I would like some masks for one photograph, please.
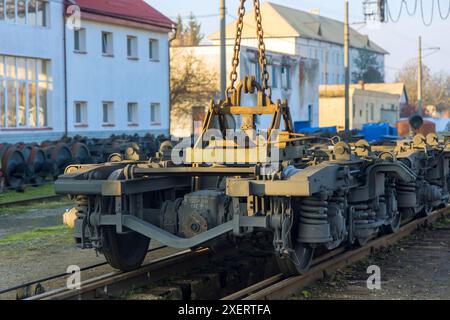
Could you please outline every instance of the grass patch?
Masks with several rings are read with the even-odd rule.
[[[68,209],[74,206],[74,202],[68,199],[64,198],[64,200],[58,201],[42,202],[29,204],[25,205],[11,206],[6,207],[1,209],[0,213],[0,217],[3,214],[18,214],[28,212],[26,211],[36,210],[55,209],[60,207],[67,206],[67,210]]]
[[[54,183],[49,183],[44,185],[36,187],[27,187],[25,192],[17,192],[13,190],[10,190],[0,194],[0,205],[4,203],[23,200],[30,199],[38,197],[49,196],[55,195],[54,187]]]
[[[72,230],[65,225],[56,226],[43,228],[39,228],[29,231],[13,234],[0,239],[0,245],[9,245],[17,243],[24,243],[42,241],[43,243],[50,244],[61,243],[72,239]]]

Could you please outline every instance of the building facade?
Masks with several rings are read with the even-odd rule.
[[[293,121],[311,122],[314,126],[318,124],[318,93],[317,88],[319,84],[319,64],[314,60],[302,58],[298,56],[276,52],[266,51],[268,62],[269,84],[272,89],[272,101],[287,99],[289,105]],[[209,106],[209,100],[198,101],[194,105],[184,106],[190,110],[191,117],[172,117],[171,126],[171,134],[178,137],[189,136],[193,133],[198,132],[204,118],[204,114]],[[216,78],[210,80],[219,86],[220,54],[220,47],[215,45],[208,46],[182,47],[171,48],[171,54],[175,57],[190,54],[201,58],[208,69],[215,71]],[[241,46],[238,71],[238,81],[249,75],[254,76],[260,82],[260,69],[258,51],[253,47]],[[272,119],[268,116],[258,116],[256,120],[259,128],[268,128]],[[241,105],[256,105],[256,95],[243,95]],[[233,58],[233,46],[226,46],[227,62]],[[229,83],[228,75],[231,70],[231,64],[227,63],[227,87]],[[240,126],[240,119],[236,119],[237,126]]]
[[[344,64],[344,26],[342,22],[315,14],[276,4],[265,2],[261,7],[266,47],[267,50],[285,53],[319,61],[320,67],[320,84],[341,84],[345,83]],[[374,54],[378,63],[378,69],[384,78],[386,51],[373,42],[365,35],[360,34],[356,30],[350,29],[350,75],[358,70],[355,60],[363,49]],[[251,47],[257,47],[258,43],[256,36],[256,26],[254,16],[254,10],[245,14],[242,44]],[[236,21],[228,25],[226,31],[228,44],[232,44],[236,26]],[[218,44],[220,40],[220,33],[216,32],[208,37],[214,44]]]
[[[390,126],[395,127],[400,118],[400,111],[401,99],[398,94],[372,89],[362,83],[350,86],[350,100],[349,104],[350,108],[350,129],[362,129],[363,125],[367,123],[388,123]],[[319,111],[319,126],[324,127],[337,126],[338,130],[345,130],[345,89],[343,85],[322,85],[320,88]]]
[[[64,28],[63,14],[64,4],[56,1],[26,0],[5,0],[0,2],[0,138],[0,142],[30,141],[43,140],[56,136],[61,136],[64,132],[64,52],[63,48]]]
[[[129,133],[146,134],[144,133],[168,134],[169,124],[169,59],[168,34],[171,30],[172,22],[141,1],[127,0],[132,6],[125,10],[122,3],[116,6],[107,0],[79,0],[74,2],[81,7],[81,28],[67,31],[67,49],[68,130],[70,135],[78,134],[99,137],[106,137],[112,134]],[[140,4],[146,10],[139,14]]]
[[[0,37],[2,41],[0,48],[0,142],[29,142],[60,138],[65,135],[82,135],[100,137],[124,133],[143,133],[167,134],[169,130],[169,60],[168,35],[172,28],[172,21],[141,0],[123,0],[119,3],[103,0],[42,1],[38,0],[0,0]]]

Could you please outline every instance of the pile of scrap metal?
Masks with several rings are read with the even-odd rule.
[[[70,164],[75,163],[90,163],[91,161],[89,150],[84,144],[77,142],[71,144],[67,144],[58,140],[57,142],[44,142],[40,145],[36,143],[30,144],[19,143],[15,144],[0,144],[0,180],[0,192],[6,189],[10,189],[19,191],[23,191],[26,185],[39,185],[45,182],[49,178],[54,178],[63,173],[65,168]]]
[[[39,185],[50,179],[56,179],[59,175],[64,173],[65,168],[71,164],[79,164],[102,163],[109,161],[138,160],[148,159],[156,153],[163,137],[156,138],[149,134],[143,137],[123,135],[119,136],[112,136],[106,139],[97,139],[77,136],[73,138],[66,137],[56,141],[45,141],[40,144],[35,143],[27,144],[23,143],[11,144],[4,143],[0,145],[0,192],[7,189],[23,191],[26,185]]]
[[[315,255],[340,247],[363,245],[384,233],[396,232],[404,221],[423,215],[448,204],[450,188],[450,140],[439,141],[434,133],[425,137],[419,134],[390,146],[372,147],[367,141],[345,142],[338,137],[332,138],[308,137],[295,133],[287,101],[272,101],[259,10],[255,10],[258,33],[262,85],[249,75],[236,85],[238,59],[233,60],[232,82],[226,92],[224,101],[211,101],[200,136],[194,144],[172,146],[165,144],[156,157],[146,161],[123,161],[92,165],[70,165],[54,185],[58,193],[71,195],[77,205],[66,219],[67,224],[73,226],[76,243],[80,248],[93,248],[104,254],[110,265],[121,270],[129,270],[139,267],[147,252],[150,239],[174,248],[192,248],[209,245],[213,247],[251,237],[257,242],[256,234],[265,234],[272,238],[273,251],[282,271],[287,274],[301,273],[308,269]],[[272,116],[271,126],[265,130],[256,127],[256,116]],[[234,56],[239,57],[240,37],[244,21],[239,17]],[[242,94],[256,96],[256,106],[241,105]],[[239,117],[242,125],[237,129],[233,117]],[[245,12],[243,8],[245,0],[241,0],[240,13]],[[259,0],[254,0],[255,6],[259,8]]]

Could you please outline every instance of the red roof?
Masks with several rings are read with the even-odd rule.
[[[170,29],[174,22],[164,15],[142,0],[69,0],[68,3],[74,3],[80,7],[82,13],[85,12],[113,17],[157,26]]]

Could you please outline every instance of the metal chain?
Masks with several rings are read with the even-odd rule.
[[[269,74],[267,70],[267,60],[265,52],[264,33],[262,25],[262,18],[260,6],[260,0],[253,0],[254,5],[255,9],[255,19],[257,26],[258,49],[259,55],[259,62],[261,69],[262,88],[268,92],[269,99],[271,96],[271,89],[268,84],[269,80]],[[237,70],[240,60],[239,58],[243,27],[244,27],[244,17],[246,12],[245,5],[246,0],[241,0],[240,5],[238,9],[238,15],[236,32],[234,49],[234,53],[232,63],[232,70],[230,76],[231,83],[230,84],[226,91],[227,97],[229,93],[230,93],[236,90],[235,85],[238,77]]]
[[[260,0],[254,0],[255,14],[255,19],[257,26],[258,45],[259,57],[259,61],[261,69],[261,78],[264,91],[269,90],[268,96],[271,97],[271,91],[268,83],[269,79],[269,74],[267,70],[267,60],[265,52],[264,33],[262,25],[262,18],[260,6]]]

